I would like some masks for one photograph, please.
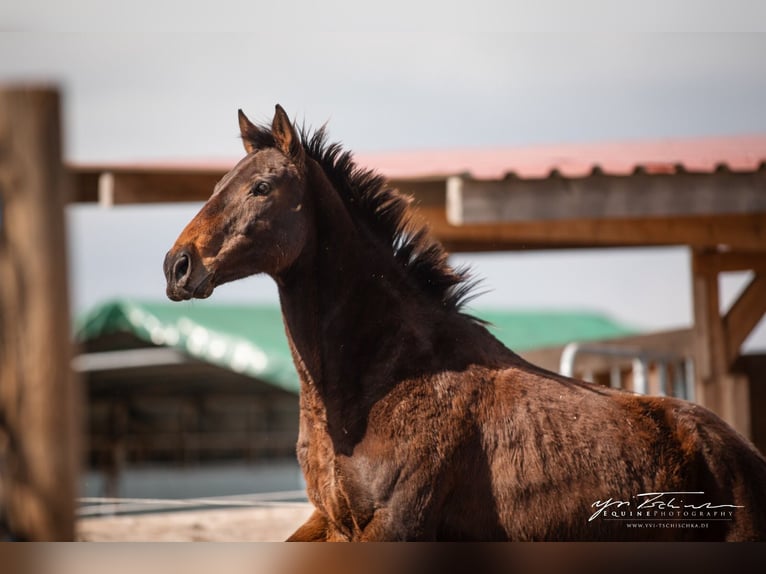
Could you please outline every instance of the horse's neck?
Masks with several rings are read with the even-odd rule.
[[[301,379],[303,399],[320,419],[326,417],[328,427],[336,426],[337,433],[350,434],[342,440],[353,441],[355,421],[360,422],[355,431],[361,432],[368,408],[400,381],[448,369],[461,370],[470,364],[501,365],[514,356],[484,329],[466,318],[444,309],[440,303],[418,290],[388,248],[355,226],[341,200],[321,176],[313,189],[311,210],[316,214],[307,247],[289,272],[278,279],[283,315],[295,363]]]
[[[350,377],[358,379],[356,370],[370,373],[379,357],[381,337],[392,315],[408,305],[405,282],[392,257],[369,240],[361,237],[341,202],[329,188],[314,191],[319,198],[312,206],[317,213],[315,232],[304,253],[289,273],[278,282],[284,318],[299,369],[315,385],[333,385]]]
[[[386,248],[369,237],[362,238],[337,194],[325,184],[321,188],[313,190],[312,208],[316,214],[316,224],[306,249],[289,273],[278,279],[283,315],[295,362],[302,381],[304,393],[314,393],[323,400],[329,411],[334,400],[338,416],[355,418],[356,414],[347,412],[386,393],[412,364],[413,355],[428,344],[433,322],[427,320],[429,309],[423,308],[422,299]],[[434,313],[443,313],[434,302]]]

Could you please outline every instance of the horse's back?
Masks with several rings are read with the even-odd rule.
[[[656,511],[658,519],[667,518],[673,510],[681,510],[664,530],[656,529],[649,537],[675,539],[766,539],[766,461],[755,448],[713,413],[696,404],[667,397],[646,397],[572,380],[534,368],[520,366],[496,372],[476,409],[481,448],[473,464],[484,470],[493,496],[493,514],[509,539],[618,539],[647,538],[648,517],[638,509]],[[697,524],[701,508],[691,517],[691,507],[706,504],[732,510],[726,519],[708,520],[704,531],[685,526]],[[616,503],[608,508],[626,513],[606,518],[606,512],[590,519],[599,507],[595,505],[611,500]],[[701,493],[659,496],[653,504],[648,493]],[[641,520],[628,527],[627,517]],[[694,518],[681,527],[679,518]],[[689,505],[688,509],[670,509],[681,504]]]

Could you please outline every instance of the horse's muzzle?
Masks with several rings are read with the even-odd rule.
[[[193,298],[205,298],[210,296],[214,287],[211,274],[206,271],[201,263],[194,264],[193,254],[188,249],[182,249],[176,252],[172,250],[167,253],[163,266],[165,276],[167,284],[166,291],[168,298],[174,301],[187,300]]]

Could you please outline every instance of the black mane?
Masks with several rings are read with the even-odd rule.
[[[338,193],[346,207],[357,221],[362,221],[371,232],[390,248],[395,259],[405,270],[408,276],[427,294],[441,303],[444,308],[460,312],[465,304],[474,296],[473,289],[477,282],[470,280],[468,271],[464,268],[453,268],[448,262],[448,255],[441,244],[431,236],[428,227],[416,221],[409,208],[411,198],[388,186],[385,178],[372,170],[360,167],[354,162],[352,152],[343,149],[339,143],[328,143],[326,131],[324,126],[316,131],[300,128],[299,138],[306,155],[318,163]],[[251,126],[243,137],[257,148],[276,146],[270,127],[263,125]]]
[[[415,282],[429,295],[439,301],[445,308],[457,311],[470,299],[475,282],[470,280],[468,271],[464,268],[453,268],[448,262],[448,254],[440,243],[432,237],[427,226],[415,221],[409,208],[411,198],[388,186],[385,178],[372,170],[360,167],[354,161],[352,152],[343,149],[339,143],[327,143],[326,131],[324,127],[312,132],[302,129],[300,133],[301,141],[307,155],[318,163],[341,197],[346,207],[357,219],[361,219],[374,234],[391,247],[393,256]]]

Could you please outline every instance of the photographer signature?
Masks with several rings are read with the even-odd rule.
[[[743,508],[743,506],[728,504],[713,504],[709,501],[696,504],[686,503],[681,497],[692,495],[704,495],[703,491],[671,491],[669,492],[653,492],[641,493],[634,496],[638,504],[634,510],[679,510],[683,509],[702,510],[710,510],[726,508]],[[604,501],[598,500],[590,506],[597,509],[588,520],[590,522],[609,509],[616,509],[632,506],[631,501],[617,500],[610,498]]]

